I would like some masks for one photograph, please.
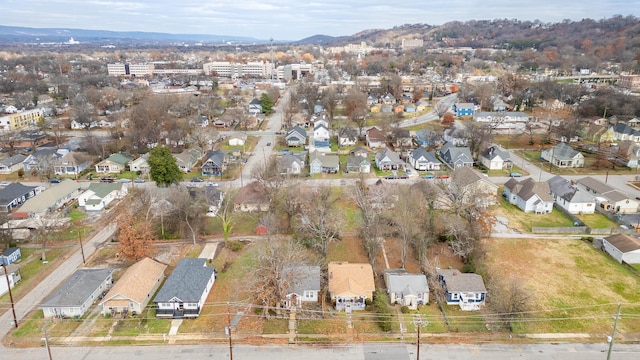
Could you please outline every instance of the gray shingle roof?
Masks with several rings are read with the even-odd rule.
[[[319,266],[300,266],[294,267],[285,268],[284,271],[286,273],[291,271],[295,272],[294,276],[297,280],[287,289],[287,293],[291,293],[302,294],[306,290],[313,290],[320,291],[321,287],[320,283],[321,279],[320,271],[321,271]]]
[[[215,275],[215,269],[212,267],[205,267],[206,259],[200,258],[185,258],[180,261],[168,278],[154,299],[154,303],[162,303],[169,302],[172,298],[177,298],[184,302],[198,303],[209,281]]]
[[[56,290],[51,294],[41,303],[40,308],[49,307],[64,307],[79,306],[86,302],[87,300],[96,290],[103,283],[111,276],[113,270],[107,269],[78,269]]]
[[[578,203],[583,203],[594,202],[594,197],[585,192],[580,190],[570,183],[572,182],[558,175],[557,175],[546,181],[548,182],[551,193],[556,195],[569,202]]]
[[[385,271],[387,280],[387,287],[390,292],[405,292],[405,296],[408,288],[411,292],[411,294],[415,294],[418,292],[430,292],[425,274],[412,274],[405,271],[388,270]]]
[[[473,292],[486,292],[486,288],[481,276],[477,274],[466,273],[462,273],[458,270],[454,269],[438,269],[437,271],[438,275],[442,276],[449,292],[462,292],[466,291]]]
[[[37,186],[27,186],[20,183],[11,183],[4,188],[0,190],[0,204],[7,204],[18,198],[23,196],[34,190]]]
[[[27,158],[26,156],[21,154],[17,154],[10,157],[6,159],[0,161],[0,165],[1,164],[7,167],[10,167],[16,164],[21,163]]]
[[[560,143],[554,147],[552,154],[553,157],[560,160],[571,160],[575,158],[578,154],[581,154],[579,152],[575,150],[565,143]]]

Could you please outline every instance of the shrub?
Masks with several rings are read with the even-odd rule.
[[[410,310],[408,306],[402,306],[401,308],[401,312],[404,314],[406,314],[410,312]]]
[[[471,263],[466,263],[463,265],[462,272],[465,273],[475,273],[475,266]]]
[[[233,241],[228,241],[226,246],[231,250],[231,251],[236,252],[240,251],[243,247],[243,243],[241,241],[235,240],[231,240]]]

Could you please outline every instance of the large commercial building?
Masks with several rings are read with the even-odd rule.
[[[220,77],[235,78],[250,77],[269,78],[273,72],[273,65],[269,62],[259,62],[238,63],[228,62],[214,62],[203,64],[204,73],[209,75],[216,74]]]
[[[108,71],[108,75],[119,76],[143,76],[152,75],[154,72],[154,64],[142,64],[117,63],[113,64],[107,64]]]
[[[27,128],[27,127],[36,125],[39,119],[43,117],[41,109],[34,109],[16,113],[5,115],[7,116],[0,117],[0,130],[14,130]]]
[[[640,75],[620,75],[618,82],[618,85],[621,87],[631,89],[635,89],[640,88]]]

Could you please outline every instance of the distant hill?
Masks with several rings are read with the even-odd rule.
[[[336,42],[338,39],[346,38],[344,36],[342,37],[336,37],[325,35],[315,35],[310,37],[309,37],[296,41],[295,40],[295,44],[303,45],[310,44],[324,45],[328,44],[332,44]]]
[[[35,42],[39,43],[50,42],[67,42],[72,36],[76,41],[85,42],[107,42],[138,41],[162,43],[163,42],[178,42],[187,41],[192,42],[225,43],[227,42],[248,44],[253,43],[268,43],[270,40],[263,40],[249,37],[216,35],[190,34],[175,34],[152,32],[129,32],[98,30],[90,30],[63,28],[32,28],[26,27],[4,26],[0,25],[0,43],[28,43]]]

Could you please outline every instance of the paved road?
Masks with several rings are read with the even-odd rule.
[[[413,118],[402,121],[399,123],[399,127],[408,127],[436,120],[440,119],[439,118],[435,111],[432,110],[426,114]],[[453,93],[455,94],[448,95],[440,99],[437,104],[434,108],[437,106],[443,106],[447,108],[445,109],[450,109],[457,99],[457,94]]]
[[[422,343],[420,354],[420,360],[433,359],[487,359],[504,360],[517,358],[527,360],[601,360],[606,358],[607,345],[603,343],[597,344],[563,344],[515,345],[488,344],[476,345],[433,345]],[[233,345],[233,358],[247,360],[260,360],[264,359],[295,360],[303,359],[314,360],[339,359],[350,360],[409,360],[416,359],[416,345],[394,344],[354,344],[352,345],[319,346],[261,346]],[[52,348],[52,359],[81,359],[102,360],[125,359],[154,360],[170,360],[229,359],[228,345],[208,345],[120,346],[108,347],[70,347]],[[10,349],[2,354],[14,360],[46,359],[47,355],[45,348],[31,348],[29,349]],[[616,345],[612,354],[612,360],[636,360],[640,351],[640,345]]]

